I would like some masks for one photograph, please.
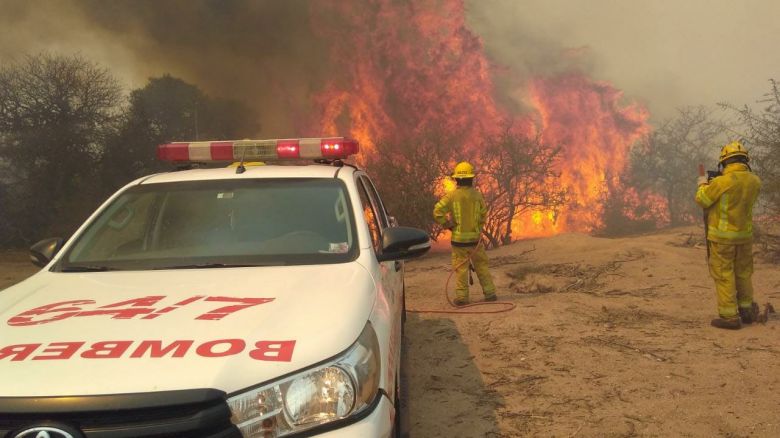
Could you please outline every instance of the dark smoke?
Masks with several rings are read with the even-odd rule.
[[[313,35],[309,2],[302,0],[267,1],[219,0],[122,0],[116,1],[86,0],[48,1],[0,0],[0,25],[14,30],[13,37],[0,44],[0,59],[6,61],[18,55],[20,49],[32,53],[42,48],[52,51],[78,52],[107,66],[121,78],[130,80],[133,88],[142,87],[147,77],[169,73],[197,85],[212,95],[242,100],[257,110],[261,117],[261,132],[247,134],[288,135],[298,128],[307,112],[309,94],[321,86],[321,78],[328,76],[336,62],[328,58],[326,45]]]
[[[143,58],[138,60],[156,66],[162,70],[171,70],[202,87],[209,93],[242,100],[257,108],[264,119],[262,130],[265,135],[280,135],[291,132],[298,120],[287,120],[290,114],[303,116],[308,94],[320,85],[320,80],[330,68],[325,49],[312,33],[307,1],[301,0],[271,1],[262,2],[234,0],[112,1],[89,0],[72,3],[80,8],[89,22],[122,38]]]
[[[341,25],[339,17],[322,16],[323,5],[336,4],[371,10],[376,2],[365,0],[0,0],[0,63],[43,50],[68,54],[77,52],[110,68],[130,89],[143,86],[147,77],[168,73],[199,85],[209,93],[239,98],[254,106],[261,115],[264,135],[289,134],[309,105],[308,96],[350,59],[333,59],[330,45],[339,45],[340,41],[328,41],[315,34],[317,28]],[[486,51],[498,68],[494,80],[505,105],[522,105],[525,78],[573,69],[584,70],[596,79],[609,81],[631,98],[645,99],[650,111],[660,119],[676,114],[675,107],[725,101],[739,105],[753,102],[764,94],[768,78],[776,78],[780,67],[780,57],[773,56],[778,34],[776,20],[780,10],[777,0],[754,0],[749,6],[729,0],[677,0],[637,1],[591,0],[583,3],[566,0],[465,0],[469,28],[484,41]],[[432,7],[438,0],[398,1],[398,5]]]
[[[348,10],[358,10],[370,30],[379,26],[375,3],[366,0],[72,0],[0,0],[0,25],[10,30],[11,37],[0,42],[0,61],[23,52],[34,53],[42,48],[58,52],[77,52],[108,67],[131,88],[142,87],[148,77],[169,73],[197,85],[212,95],[242,100],[255,109],[260,118],[261,132],[246,134],[272,137],[291,135],[320,135],[320,132],[305,132],[310,126],[311,96],[322,90],[325,80],[349,79],[346,65],[362,61],[339,47],[353,47],[342,37],[355,34],[343,26],[353,26],[343,14]],[[503,45],[516,48],[511,63],[506,63],[501,50],[491,53],[498,67],[495,83],[501,103],[515,112],[523,111],[524,79],[544,73],[551,74],[583,65],[584,56],[561,56],[562,46],[523,32],[506,33]],[[400,11],[435,11],[436,1],[400,0],[394,6]],[[479,3],[467,2],[467,11],[480,21],[486,11],[479,9]],[[368,47],[382,42],[367,41]],[[501,69],[502,64],[511,66],[511,70]]]

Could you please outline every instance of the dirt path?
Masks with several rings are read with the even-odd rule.
[[[489,253],[501,298],[518,304],[513,312],[495,315],[419,315],[409,319],[406,329],[407,420],[412,437],[510,437],[521,436],[590,437],[669,436],[712,437],[780,437],[780,321],[776,317],[766,325],[754,325],[732,333],[711,328],[708,321],[715,316],[715,297],[701,245],[696,246],[697,228],[626,239],[602,239],[580,235],[567,235],[518,243]],[[442,293],[449,260],[445,252],[408,264],[407,305],[411,308],[441,308],[446,305]],[[780,303],[780,266],[757,264],[754,280],[758,302]],[[482,298],[478,288],[472,288],[472,298]]]
[[[26,278],[35,273],[39,269],[30,262],[28,252],[24,251],[6,251],[0,250],[0,291]]]
[[[518,304],[513,312],[491,315],[456,315],[410,314],[407,322],[404,353],[405,391],[404,415],[408,437],[632,437],[779,437],[780,427],[780,318],[732,332],[711,329],[709,321],[715,314],[715,296],[696,227],[625,239],[601,239],[578,234],[522,242],[489,253],[500,298]],[[442,290],[449,264],[449,254],[440,250],[407,265],[407,307],[412,308],[446,308]],[[780,310],[780,266],[757,264],[754,280],[758,302],[772,301]],[[24,252],[0,253],[0,290],[36,272]],[[478,288],[472,288],[472,299],[482,298]]]

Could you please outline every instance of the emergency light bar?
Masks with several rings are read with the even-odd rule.
[[[258,161],[273,160],[316,159],[342,160],[359,152],[359,143],[355,140],[342,137],[332,137],[328,138],[318,138],[218,141],[192,142],[177,142],[158,145],[157,156],[161,161],[182,162],[235,161]]]

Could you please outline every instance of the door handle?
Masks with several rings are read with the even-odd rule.
[[[397,260],[394,263],[395,270],[396,272],[400,271],[403,265],[401,261]]]

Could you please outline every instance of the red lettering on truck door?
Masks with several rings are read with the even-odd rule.
[[[259,341],[255,343],[255,348],[249,352],[250,357],[257,360],[268,361],[291,362],[296,341],[292,340],[287,341]]]
[[[182,340],[174,341],[164,347],[162,345],[162,341],[145,340],[140,342],[140,343],[130,357],[133,358],[141,358],[149,351],[149,358],[158,358],[163,357],[167,354],[172,352],[171,357],[178,358],[184,357],[184,356],[190,348],[194,341],[190,340]]]
[[[80,306],[88,304],[94,304],[95,300],[72,300],[44,305],[21,313],[9,319],[8,324],[12,326],[21,326],[36,325],[64,319],[77,315],[82,309]],[[34,318],[45,314],[55,314],[46,318],[38,319]]]
[[[81,353],[81,358],[92,359],[111,359],[120,358],[126,351],[129,348],[133,341],[106,341],[102,342],[97,342],[91,345],[90,348]]]
[[[7,357],[13,357],[10,361],[23,361],[35,351],[42,344],[19,344],[17,345],[13,345],[0,348],[0,360],[4,359]]]
[[[34,356],[31,360],[45,360],[70,359],[84,344],[84,342],[52,342],[40,353],[56,353],[58,354],[48,356],[40,355]]]
[[[102,306],[95,310],[87,310],[79,312],[76,316],[80,317],[102,315],[113,315],[112,319],[130,319],[136,316],[149,314],[155,311],[153,306],[166,296],[147,296],[145,297],[137,298]]]
[[[225,339],[223,340],[216,340],[203,343],[196,350],[197,354],[203,357],[221,357],[239,354],[245,349],[246,343],[240,339]],[[220,344],[226,345],[221,347]]]
[[[207,301],[218,302],[241,303],[239,304],[224,306],[213,310],[199,316],[194,319],[203,320],[219,320],[231,314],[247,308],[270,302],[274,300],[274,298],[245,298],[223,297],[209,297],[204,300]]]

